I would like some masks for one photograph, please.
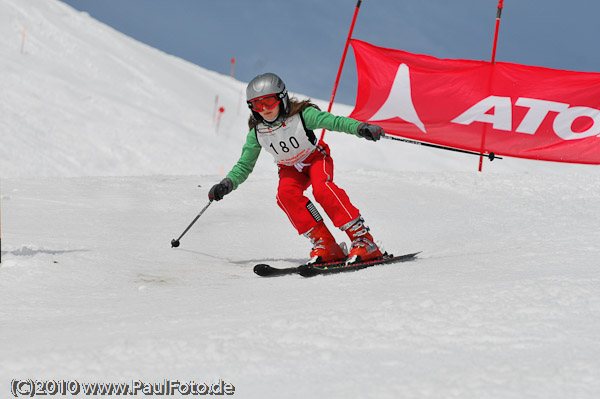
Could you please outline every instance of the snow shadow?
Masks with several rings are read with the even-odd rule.
[[[300,264],[308,262],[306,258],[273,258],[247,259],[235,260],[227,257],[219,256],[207,253],[194,250],[184,249],[179,248],[178,251],[181,251],[200,255],[220,261],[238,265],[243,265],[263,263],[275,263],[279,262],[281,263],[288,262],[294,264]]]

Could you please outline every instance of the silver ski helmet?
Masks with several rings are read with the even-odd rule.
[[[261,97],[264,97],[270,95],[277,95],[283,105],[282,111],[286,115],[289,111],[289,98],[285,84],[280,77],[273,73],[266,73],[257,76],[250,81],[247,87],[246,92],[247,104],[255,117],[259,120],[261,119],[260,114],[252,109],[251,100]]]

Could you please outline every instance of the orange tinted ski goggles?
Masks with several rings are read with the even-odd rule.
[[[266,108],[270,110],[280,103],[281,101],[276,94],[272,94],[265,96],[256,98],[248,101],[248,103],[251,109],[257,112],[262,112]]]

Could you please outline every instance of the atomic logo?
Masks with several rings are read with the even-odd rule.
[[[376,121],[385,120],[397,117],[415,125],[424,133],[426,133],[425,127],[423,123],[420,119],[417,113],[412,100],[409,67],[405,64],[401,64],[398,69],[390,92],[388,97],[382,106],[370,119],[370,121]]]

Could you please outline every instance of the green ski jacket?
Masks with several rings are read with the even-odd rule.
[[[308,107],[302,111],[302,116],[304,120],[306,128],[310,130],[323,129],[348,133],[358,136],[357,129],[361,122],[347,117],[337,116],[327,112],[320,111],[313,107]],[[257,139],[255,129],[251,129],[247,136],[246,142],[242,149],[242,153],[236,164],[226,176],[233,182],[233,188],[236,189],[239,185],[245,181],[253,170],[259,156],[262,148]]]

